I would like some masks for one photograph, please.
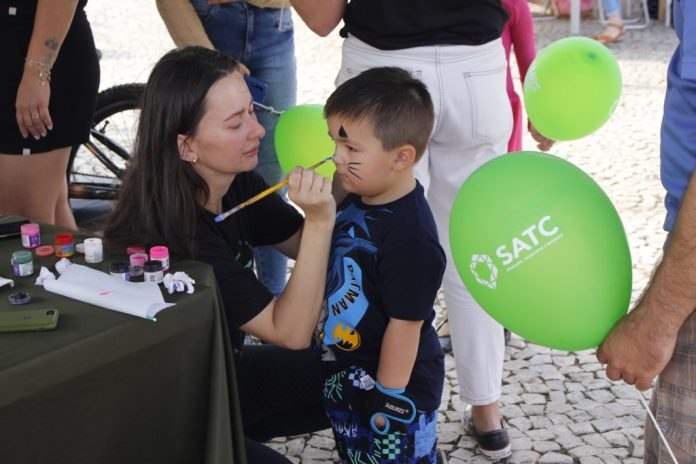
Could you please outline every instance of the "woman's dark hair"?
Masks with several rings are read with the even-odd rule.
[[[206,110],[206,96],[213,83],[239,69],[239,62],[222,53],[201,47],[189,47],[167,52],[153,68],[143,94],[138,128],[134,149],[121,186],[117,204],[105,228],[104,236],[107,246],[112,250],[131,245],[167,245],[172,256],[191,258],[195,255],[196,218],[199,202],[208,200],[209,192],[207,184],[193,169],[190,163],[180,159],[177,141],[178,134],[193,135]]]

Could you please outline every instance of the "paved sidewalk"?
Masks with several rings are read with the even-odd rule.
[[[514,336],[507,350],[501,401],[513,441],[513,454],[509,463],[642,463],[644,411],[634,388],[607,380],[593,350],[576,353],[561,352],[529,344]],[[654,21],[647,29],[629,31],[624,42],[611,46],[623,71],[624,86],[622,99],[611,121],[594,134],[579,141],[559,144],[551,152],[574,163],[590,174],[605,190],[619,211],[628,235],[634,266],[633,300],[642,291],[659,256],[664,234],[661,229],[664,212],[662,204],[663,193],[659,180],[659,131],[665,87],[666,65],[676,45],[675,32]],[[102,90],[112,85],[145,80],[153,63],[173,45],[156,11],[154,1],[122,0],[90,0],[88,10],[98,46],[102,51]],[[333,89],[333,80],[340,62],[340,39],[336,32],[324,39],[313,35],[296,19],[300,103],[323,102]],[[462,432],[461,415],[464,406],[457,396],[458,386],[452,358],[447,357],[447,374],[438,439],[452,463],[490,462],[476,453],[474,442]],[[272,445],[298,463],[335,462],[332,436],[327,432],[273,441]],[[556,20],[536,22],[538,49],[567,35],[569,30],[568,20]],[[602,28],[596,19],[582,21],[582,34],[589,35],[600,32]],[[535,146],[527,136],[524,147],[532,150]]]

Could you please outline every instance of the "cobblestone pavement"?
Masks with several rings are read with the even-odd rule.
[[[638,463],[642,461],[644,410],[634,388],[608,381],[592,350],[570,353],[538,347],[514,336],[507,349],[503,383],[502,410],[508,422],[513,442],[513,453],[508,463]],[[665,86],[666,66],[676,44],[675,32],[654,21],[647,29],[629,31],[624,41],[611,47],[621,66],[624,82],[622,99],[612,119],[596,133],[579,141],[558,144],[551,152],[574,163],[590,174],[603,188],[617,207],[628,235],[634,266],[633,300],[642,292],[659,257],[664,235],[661,229],[664,214],[662,204],[663,192],[659,182],[659,130]],[[151,0],[90,0],[88,10],[98,46],[102,51],[102,89],[117,84],[145,80],[152,65],[162,53],[173,46]],[[333,88],[333,79],[340,63],[340,39],[336,33],[325,39],[314,36],[296,19],[299,84],[299,103],[323,102]],[[474,441],[462,432],[461,415],[464,407],[457,394],[458,386],[452,357],[448,357],[445,390],[442,403],[439,440],[451,463],[488,461],[476,452]],[[275,440],[272,445],[298,464],[336,461],[331,434],[326,431],[317,434]],[[538,49],[567,35],[570,27],[567,20],[555,19],[536,22]],[[581,33],[588,36],[603,29],[595,18],[582,21]],[[525,148],[534,149],[531,139],[526,138]],[[442,314],[443,304],[440,300],[437,311]]]

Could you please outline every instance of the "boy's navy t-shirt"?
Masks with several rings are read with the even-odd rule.
[[[390,318],[423,322],[415,364],[405,394],[415,402],[417,409],[429,411],[437,409],[440,404],[444,378],[444,356],[432,323],[435,314],[433,304],[440,286],[446,263],[445,253],[439,243],[436,226],[421,185],[417,184],[416,188],[405,196],[391,203],[380,205],[365,205],[358,195],[350,194],[339,206],[332,242],[327,280],[326,299],[318,329],[318,338],[322,345],[322,358],[327,372],[332,373],[353,365],[362,367],[375,379],[380,356],[382,339]]]

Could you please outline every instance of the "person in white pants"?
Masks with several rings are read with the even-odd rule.
[[[325,37],[342,19],[345,23],[341,67],[336,80],[337,85],[367,69],[379,66],[402,67],[424,82],[431,94],[435,109],[435,125],[427,151],[416,166],[415,173],[425,190],[437,224],[441,243],[447,254],[448,262],[443,284],[462,401],[472,406],[467,418],[467,430],[475,437],[482,452],[489,457],[499,459],[510,455],[510,441],[504,428],[498,402],[501,392],[504,340],[503,328],[482,310],[465,288],[454,266],[449,245],[449,215],[456,193],[470,174],[482,164],[505,153],[512,126],[512,115],[506,91],[506,60],[500,34],[508,16],[499,0],[480,0],[464,2],[460,0],[403,0],[397,3],[381,0],[290,0],[297,12],[314,32]],[[466,236],[453,238],[465,241]]]
[[[366,44],[351,35],[344,41],[342,63],[336,82],[336,86],[367,69],[379,66],[397,66],[405,69],[425,83],[432,97],[435,109],[435,124],[428,148],[413,170],[424,188],[438,227],[440,241],[447,254],[447,265],[443,281],[446,305],[459,384],[459,394],[462,400],[476,409],[489,410],[490,421],[482,420],[478,430],[489,431],[500,429],[500,417],[498,401],[501,393],[502,373],[505,346],[502,326],[491,318],[474,300],[463,284],[454,265],[449,244],[449,216],[455,195],[468,176],[482,164],[506,152],[507,144],[512,128],[512,115],[505,88],[506,62],[501,40],[497,39],[482,46],[457,45],[416,47],[397,51],[382,51]],[[509,445],[502,450],[503,458],[509,454]]]

